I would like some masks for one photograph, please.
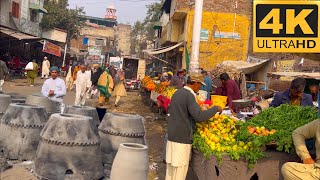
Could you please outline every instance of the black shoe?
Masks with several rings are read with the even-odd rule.
[[[118,107],[117,103],[116,105],[115,103],[115,107]]]

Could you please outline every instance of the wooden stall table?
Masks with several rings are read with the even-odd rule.
[[[193,170],[197,176],[199,180],[250,180],[252,177],[257,176],[259,180],[274,180],[283,179],[281,172],[281,168],[284,163],[289,162],[299,162],[300,158],[295,154],[291,154],[283,152],[272,150],[266,150],[267,157],[259,160],[252,169],[248,169],[248,163],[243,159],[235,161],[224,155],[222,159],[222,163],[219,167],[217,158],[214,156],[206,160],[198,150],[194,149],[193,150],[191,162],[191,166]]]

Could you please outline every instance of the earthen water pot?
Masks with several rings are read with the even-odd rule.
[[[112,164],[115,156],[121,143],[132,143],[145,144],[145,140],[144,136],[145,136],[144,122],[143,117],[137,115],[133,115],[117,113],[106,113],[103,120],[98,128],[101,141],[101,145],[102,159],[104,164]]]
[[[144,145],[140,144],[132,143],[121,143],[120,146],[113,163],[111,171],[110,180],[147,180],[148,178],[149,161],[148,158],[148,147]]]
[[[44,107],[25,104],[17,104],[11,103],[6,112],[3,116],[1,120],[0,127],[0,146],[4,153],[5,157],[9,159],[29,160],[35,158],[36,152],[40,139],[40,133],[42,129],[45,125],[48,119],[48,115],[44,108]]]
[[[74,114],[86,116],[93,118],[93,123],[98,127],[100,123],[99,116],[97,112],[96,108],[91,107],[87,106],[67,106],[64,111],[64,113],[69,114]]]
[[[84,180],[98,179],[103,177],[103,166],[101,158],[100,144],[100,140],[94,131],[95,125],[90,122],[92,118],[84,116],[71,114],[52,114],[49,119],[46,125],[41,132],[41,139],[37,151],[37,156],[35,162],[35,172],[39,178],[48,179],[56,179],[58,180],[66,178]]]
[[[45,107],[46,111],[50,114],[55,113],[59,111],[57,102],[53,101],[48,98],[44,96],[35,94],[36,95],[31,95],[27,96],[27,100],[26,101],[27,104],[35,105],[39,105]]]
[[[0,117],[2,113],[3,115],[11,102],[11,96],[9,95],[4,94],[0,94]]]

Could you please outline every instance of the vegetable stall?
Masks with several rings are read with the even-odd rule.
[[[295,129],[316,119],[317,119],[317,110],[312,107],[306,107],[283,105],[278,107],[266,109],[246,122],[240,121],[233,117],[222,115],[216,115],[207,121],[202,123],[197,123],[193,141],[193,146],[192,167],[200,180],[204,179],[208,180],[219,179],[235,179],[249,179],[255,175],[260,179],[281,179],[281,167],[285,162],[292,161],[299,161],[299,157],[294,152],[294,147],[292,137],[292,133]]]

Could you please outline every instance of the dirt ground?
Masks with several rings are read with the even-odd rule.
[[[147,144],[149,148],[149,166],[150,164],[149,179],[151,180],[156,179],[161,180],[165,179],[165,165],[163,162],[163,156],[164,142],[163,138],[164,132],[166,128],[166,122],[163,116],[158,115],[157,113],[153,113],[149,105],[151,103],[144,101],[145,97],[138,92],[128,92],[128,97],[122,97],[119,104],[119,107],[115,107],[112,105],[108,106],[107,111],[110,112],[118,112],[132,114],[138,114],[145,118],[145,124]],[[39,94],[44,80],[37,78],[35,82],[35,86],[33,87],[28,86],[26,79],[21,79],[6,81],[3,88],[4,93],[11,93],[20,95],[25,96],[33,94]],[[19,163],[15,164],[13,169],[9,169],[2,173],[1,174],[0,179],[3,180],[20,179],[19,177],[25,176],[29,178],[26,179],[32,179],[26,173],[32,170],[32,166],[28,165],[22,165],[20,161]],[[68,105],[73,105],[75,96],[75,92],[74,91],[68,92],[63,101]],[[97,99],[96,98],[92,99],[89,99],[86,104],[94,107],[97,103]],[[110,100],[110,104],[113,104],[115,99],[113,96]],[[23,169],[28,169],[27,171],[23,171]]]

